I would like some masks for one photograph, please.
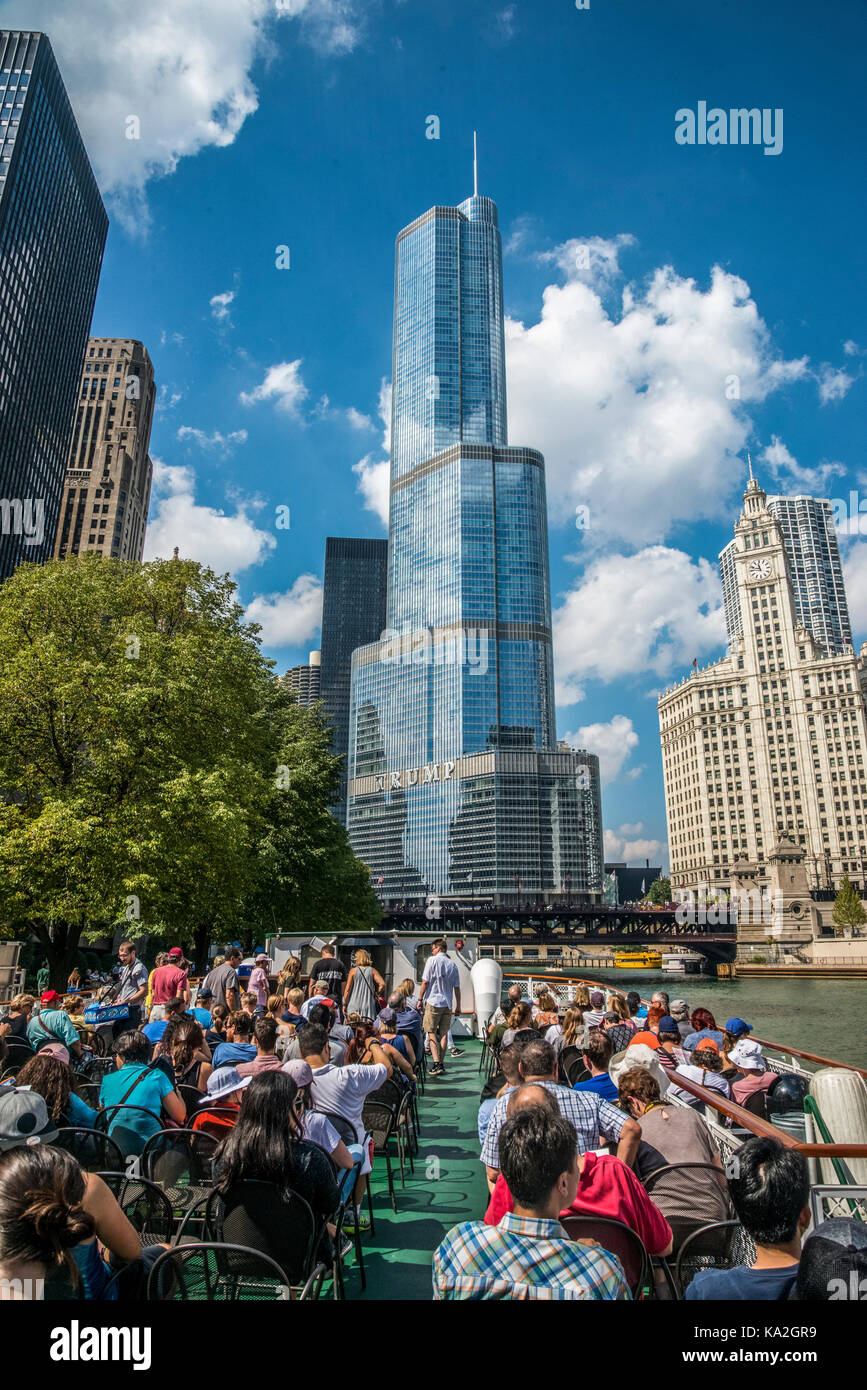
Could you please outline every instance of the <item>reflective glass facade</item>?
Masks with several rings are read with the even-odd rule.
[[[21,560],[40,561],[50,557],[54,544],[81,373],[107,231],[108,219],[48,40],[44,34],[4,30],[0,32],[0,498],[0,579],[7,577]]]
[[[514,898],[563,892],[594,897],[603,887],[597,760],[556,745],[544,460],[535,449],[509,447],[507,440],[501,247],[495,204],[487,197],[473,197],[456,208],[435,207],[399,234],[396,251],[391,485],[387,625],[380,639],[354,651],[349,716],[348,830],[355,850],[369,865],[382,898],[402,900],[438,894]]]

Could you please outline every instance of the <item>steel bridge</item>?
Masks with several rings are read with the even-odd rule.
[[[383,929],[416,932],[438,928],[450,935],[458,935],[463,931],[480,932],[485,945],[507,945],[511,944],[589,946],[688,946],[715,961],[730,961],[735,957],[737,933],[735,925],[703,921],[701,912],[694,921],[678,922],[674,909],[616,908],[593,906],[526,906],[518,908],[465,903],[452,905],[441,902],[438,907],[426,910],[415,905],[386,907],[383,918]]]

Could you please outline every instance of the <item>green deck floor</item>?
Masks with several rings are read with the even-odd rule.
[[[483,1079],[478,1070],[480,1044],[463,1039],[464,1056],[448,1059],[445,1078],[428,1078],[424,1095],[419,1098],[421,1130],[419,1155],[415,1157],[415,1175],[406,1172],[406,1186],[401,1189],[396,1159],[392,1159],[397,1193],[397,1215],[393,1213],[389,1200],[384,1161],[375,1159],[373,1189],[375,1235],[366,1234],[364,1248],[367,1288],[362,1296],[354,1258],[347,1262],[347,1297],[374,1300],[430,1300],[432,1296],[431,1270],[432,1254],[446,1232],[459,1221],[482,1218],[488,1198],[484,1169],[479,1161],[477,1118]]]

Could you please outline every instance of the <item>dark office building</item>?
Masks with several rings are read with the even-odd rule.
[[[109,221],[47,36],[36,32],[0,30],[0,405],[0,580],[9,576],[20,561],[43,561],[52,555],[71,441],[77,397]]]
[[[326,542],[323,606],[320,692],[326,713],[334,729],[333,751],[346,758],[348,754],[351,660],[353,649],[378,639],[386,625],[388,546],[387,540],[329,537]],[[345,782],[341,782],[341,802],[334,810],[341,822],[345,824]]]

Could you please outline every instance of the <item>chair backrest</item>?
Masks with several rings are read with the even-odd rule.
[[[210,1242],[180,1245],[166,1251],[153,1265],[148,1280],[146,1297],[150,1301],[222,1301],[288,1299],[290,1294],[285,1273],[273,1259],[257,1250],[241,1246]]]
[[[589,1079],[591,1074],[584,1064],[582,1055],[571,1060],[564,1068],[571,1087],[582,1081]]]
[[[124,1213],[136,1230],[145,1246],[170,1243],[174,1229],[174,1217],[172,1205],[162,1188],[147,1179],[109,1172],[102,1172],[97,1175],[109,1186]]]
[[[95,1055],[86,1060],[81,1068],[80,1074],[87,1078],[101,1084],[102,1079],[116,1069],[115,1056],[111,1055]]]
[[[362,1113],[362,1123],[371,1136],[376,1150],[382,1150],[393,1131],[396,1118],[396,1114],[391,1106],[368,1098],[365,1101]]]
[[[323,1112],[325,1117],[331,1124],[338,1133],[345,1144],[349,1145],[358,1143],[358,1137],[354,1125],[344,1117],[331,1112]]]
[[[97,1130],[78,1126],[69,1126],[58,1129],[57,1137],[53,1142],[55,1146],[64,1149],[75,1157],[82,1168],[89,1172],[100,1173],[106,1171],[125,1173],[125,1157],[119,1145],[108,1135]]]
[[[149,1181],[170,1186],[191,1186],[210,1187],[213,1181],[213,1158],[219,1141],[206,1132],[179,1128],[160,1131],[148,1140],[141,1154],[141,1172]]]
[[[97,1114],[96,1127],[111,1136],[127,1156],[141,1154],[150,1133],[162,1126],[161,1112],[153,1108],[123,1103],[102,1108]]]
[[[733,1209],[727,1193],[720,1185],[721,1170],[709,1161],[670,1164],[659,1167],[642,1180],[645,1190],[660,1207],[670,1222],[675,1236],[675,1247],[679,1248],[682,1239],[699,1225],[707,1224],[707,1213],[714,1214],[715,1200],[718,1194],[720,1219],[732,1215]],[[671,1215],[671,1211],[682,1213],[690,1212],[690,1193],[694,1193],[696,1211],[704,1210],[706,1216],[692,1217],[686,1214]]]
[[[743,1103],[743,1108],[752,1114],[764,1119],[768,1118],[767,1110],[766,1095],[765,1091],[755,1091],[747,1097]]]
[[[75,1093],[88,1105],[95,1110],[99,1110],[99,1100],[100,1086],[98,1082],[83,1080],[77,1077],[75,1087]]]
[[[577,1241],[587,1238],[593,1240],[619,1259],[623,1267],[627,1283],[634,1297],[642,1295],[650,1290],[651,1274],[649,1257],[641,1239],[636,1232],[622,1222],[613,1219],[574,1213],[559,1218],[570,1239]]]
[[[253,1180],[236,1181],[226,1193],[214,1191],[208,1201],[205,1217],[206,1230],[211,1240],[254,1248],[269,1256],[284,1270],[290,1284],[302,1284],[309,1275],[318,1223],[308,1203],[297,1193],[280,1189],[276,1184]]]
[[[751,1263],[754,1256],[754,1247],[738,1218],[702,1226],[687,1236],[680,1247],[677,1258],[675,1274],[676,1284],[681,1296],[699,1267],[708,1267],[718,1269],[730,1268],[747,1260]]]
[[[367,1100],[378,1102],[387,1106],[396,1114],[400,1108],[406,1094],[406,1090],[393,1080],[389,1078],[375,1091],[369,1093]]]
[[[177,1083],[177,1090],[186,1107],[186,1117],[188,1121],[196,1114],[199,1113],[199,1103],[203,1098],[204,1093],[194,1086],[184,1083]]]

